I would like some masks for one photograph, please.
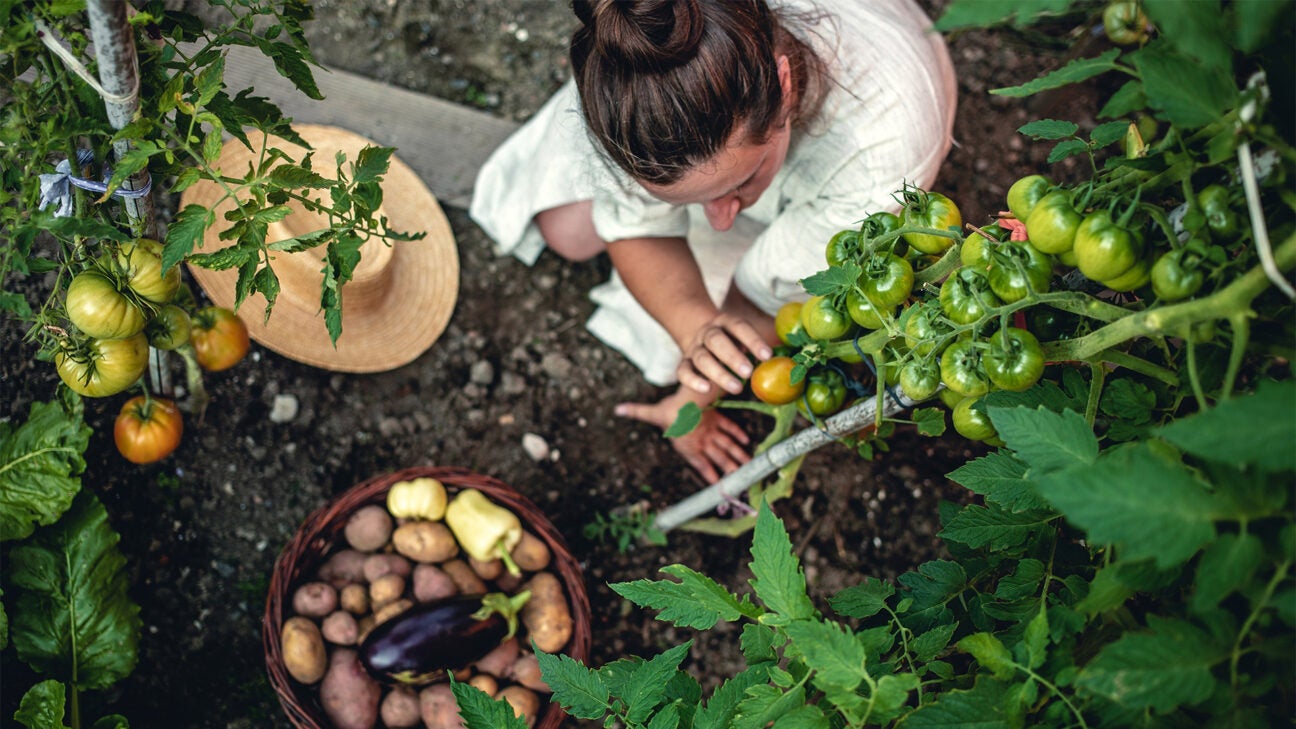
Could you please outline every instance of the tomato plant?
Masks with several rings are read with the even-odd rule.
[[[67,341],[54,357],[57,372],[63,382],[76,393],[91,397],[105,397],[120,393],[138,381],[146,371],[148,364],[148,343],[144,333],[137,333],[128,337],[111,339],[91,339],[76,341]]]
[[[183,417],[174,402],[165,398],[152,398],[142,395],[126,400],[114,422],[114,442],[120,454],[129,461],[136,464],[146,464],[158,461],[171,454],[181,442],[183,431]]]
[[[1164,302],[1178,301],[1191,297],[1201,289],[1205,280],[1205,274],[1200,266],[1201,260],[1186,248],[1167,251],[1159,257],[1151,269],[1150,278],[1153,290],[1157,297]]]
[[[804,343],[807,336],[804,326],[800,319],[803,302],[797,301],[791,301],[783,304],[775,315],[775,327],[777,335],[782,343],[789,346],[796,346]]]
[[[797,364],[789,356],[774,356],[758,364],[750,377],[750,384],[753,394],[759,399],[767,404],[780,405],[790,403],[800,397],[807,387],[804,379],[796,383],[792,382],[792,373]]]
[[[1084,218],[1071,202],[1071,193],[1063,188],[1047,193],[1032,207],[1025,221],[1030,242],[1041,252],[1051,254],[1060,254],[1072,249],[1079,226]]]
[[[123,338],[136,334],[144,328],[147,318],[145,314],[129,295],[120,290],[109,276],[95,270],[87,270],[75,276],[69,285],[65,301],[65,307],[68,318],[77,329],[91,337],[109,339]]]
[[[956,204],[943,194],[935,192],[927,192],[907,187],[902,193],[904,204],[900,218],[903,227],[917,227],[941,231],[959,230],[962,225],[962,215]],[[931,254],[941,253],[953,245],[954,238],[933,233],[912,231],[904,233],[903,237],[910,247],[922,253]]]
[[[933,360],[919,359],[912,359],[900,368],[899,383],[905,394],[910,398],[920,402],[935,396],[941,385],[941,375],[939,366]]]
[[[803,396],[797,401],[799,409],[804,413],[807,408],[815,417],[827,417],[839,411],[846,402],[847,390],[842,375],[833,369],[818,369],[808,376]]]
[[[164,271],[162,259],[162,245],[156,241],[142,238],[120,245],[115,251],[105,255],[104,269],[117,271],[123,278],[126,286],[140,298],[158,304],[167,303],[173,299],[181,284],[180,267],[172,266]]]
[[[980,319],[1001,303],[992,290],[987,275],[973,268],[963,267],[947,278],[940,288],[939,300],[942,311],[952,321],[958,324],[968,324]]]
[[[198,311],[192,318],[190,341],[200,366],[209,371],[220,371],[233,367],[247,355],[250,344],[247,326],[230,310],[222,307],[210,306]]]
[[[977,397],[964,397],[952,408],[951,419],[955,430],[964,437],[974,441],[987,441],[997,438],[997,433],[987,414],[981,410],[973,407],[981,400]]]
[[[1046,176],[1038,174],[1031,174],[1017,179],[1009,188],[1006,201],[1009,210],[1016,219],[1025,223],[1030,213],[1034,208],[1051,190],[1052,184]]]
[[[1149,21],[1138,0],[1113,0],[1104,8],[1102,16],[1104,33],[1113,43],[1124,45],[1138,44],[1147,39]]]
[[[1037,338],[1027,330],[1009,327],[997,331],[989,338],[989,347],[983,357],[983,364],[986,375],[994,386],[1003,390],[1022,391],[1034,386],[1042,376],[1045,368],[1043,351]]]
[[[991,265],[988,272],[988,279],[991,290],[1002,302],[1009,303],[1019,301],[1032,292],[1044,293],[1049,290],[1053,272],[1051,260],[1028,242],[1008,241],[995,248],[991,256]]]
[[[863,295],[880,310],[890,310],[909,299],[914,281],[914,271],[909,261],[891,253],[880,253],[872,256],[867,260],[859,281],[859,288]]]
[[[940,366],[941,380],[947,388],[965,397],[979,397],[989,391],[991,382],[985,368],[981,351],[978,343],[968,340],[962,340],[949,345],[940,355]]]
[[[148,339],[150,346],[163,351],[171,351],[189,342],[191,329],[191,321],[187,312],[183,309],[172,304],[165,304],[158,308],[157,313],[145,326],[144,331]]]
[[[1102,282],[1113,280],[1130,270],[1139,260],[1143,253],[1142,241],[1138,233],[1130,230],[1113,220],[1110,211],[1100,209],[1086,217],[1076,229],[1074,239],[1074,249],[1077,268],[1089,279]]]
[[[853,290],[848,293],[845,301],[847,314],[849,319],[863,328],[871,330],[880,329],[886,325],[886,321],[893,316],[892,307],[880,308],[871,301],[858,290]]]

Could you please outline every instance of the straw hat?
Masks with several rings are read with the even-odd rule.
[[[426,232],[425,239],[411,241],[371,239],[364,244],[352,279],[342,286],[342,332],[335,347],[328,334],[320,301],[324,246],[297,253],[272,253],[271,265],[282,287],[267,322],[264,315],[265,299],[259,294],[247,297],[237,312],[255,341],[288,358],[325,369],[346,372],[376,372],[390,370],[415,360],[438,338],[447,324],[457,299],[459,264],[453,233],[434,195],[410,168],[394,156],[383,180],[384,198],[378,215],[387,217],[391,230],[409,233]],[[356,160],[361,149],[376,144],[354,133],[334,127],[302,124],[293,127],[315,149],[315,171],[330,175],[338,152],[346,154],[345,167]],[[189,265],[189,272],[216,305],[233,309],[238,269],[215,270]],[[300,208],[281,221],[268,226],[267,243],[328,227],[326,217]],[[257,154],[233,138],[225,144],[217,165],[232,176],[243,176]],[[183,191],[180,204],[211,207],[221,200],[223,190],[206,180]],[[232,244],[219,239],[219,233],[231,224],[222,216],[234,203],[226,199],[216,210],[216,223],[207,229],[200,252],[210,253]],[[307,150],[276,137],[271,143],[298,162]]]

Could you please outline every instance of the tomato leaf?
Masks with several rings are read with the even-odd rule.
[[[1224,534],[1204,551],[1197,565],[1196,590],[1189,603],[1193,611],[1200,614],[1215,608],[1229,594],[1249,584],[1264,560],[1264,550],[1261,540],[1253,534]]]
[[[81,476],[86,466],[84,455],[92,430],[83,422],[83,406],[79,397],[69,394],[67,402],[38,402],[32,404],[27,421],[15,429],[9,422],[0,422],[0,541],[24,538],[32,534],[36,526],[52,525],[68,509],[81,486]]]
[[[83,490],[57,524],[42,528],[11,551],[8,569],[17,593],[11,639],[20,658],[36,670],[84,690],[105,688],[128,676],[135,666],[141,625],[138,606],[129,599],[125,559],[116,547],[120,537],[110,526],[105,508],[91,493]]]
[[[853,262],[846,262],[839,266],[833,266],[803,279],[800,282],[808,293],[813,296],[826,296],[831,297],[839,293],[844,293],[854,287],[863,270],[859,265]]]
[[[1019,28],[1028,26],[1043,16],[1063,13],[1070,7],[1072,0],[955,0],[946,9],[934,26],[936,30],[943,32],[970,27],[991,27],[1003,24],[1012,24]]]
[[[1098,114],[1098,118],[1119,118],[1126,117],[1146,107],[1147,102],[1142,83],[1136,79],[1127,82],[1108,99]]]
[[[891,583],[875,578],[866,578],[862,583],[846,588],[829,598],[829,603],[835,612],[843,616],[859,619],[868,618],[885,608],[887,600],[895,594],[895,588]]]
[[[692,432],[700,423],[702,412],[699,406],[692,402],[686,402],[679,410],[673,423],[664,433],[665,438],[677,438]]]
[[[808,596],[805,579],[784,524],[774,515],[767,502],[762,500],[754,529],[751,567],[753,575],[751,583],[760,601],[771,611],[788,620],[808,619],[815,614],[815,609]]]
[[[946,431],[946,422],[944,411],[939,408],[915,408],[912,413],[912,418],[919,434],[932,437],[938,437]]]
[[[1179,0],[1143,0],[1143,6],[1152,22],[1158,27],[1158,40],[1174,47],[1176,51],[1193,60],[1198,64],[1221,69],[1232,75],[1232,50],[1229,46],[1226,33],[1221,32],[1223,14],[1219,0],[1196,0],[1190,3]]]
[[[523,718],[515,715],[510,705],[502,699],[494,699],[476,686],[455,680],[451,676],[451,690],[459,709],[459,714],[467,727],[497,727],[501,729],[525,729],[526,723]]]
[[[969,690],[954,690],[941,692],[933,703],[925,704],[905,717],[903,726],[907,729],[948,729],[952,727],[975,727],[979,729],[1008,729],[1021,723],[1010,718],[1010,708],[1005,700],[1008,684],[983,677]]]
[[[1214,693],[1216,681],[1211,672],[1212,667],[1228,655],[1205,632],[1184,621],[1164,618],[1153,614],[1148,617],[1150,632],[1131,632],[1105,647],[1078,675],[1075,683],[1079,689],[1095,694],[1132,709],[1150,708],[1164,715],[1179,706],[1199,703]]]
[[[1296,458],[1287,448],[1275,448],[1274,444],[1296,442],[1296,424],[1291,416],[1291,404],[1296,401],[1296,381],[1276,382],[1265,380],[1258,383],[1256,394],[1223,401],[1210,410],[1174,422],[1160,429],[1157,434],[1189,453],[1205,460],[1231,464],[1252,463],[1269,473],[1296,469]]]
[[[1005,550],[1018,546],[1034,535],[1057,516],[1051,512],[1022,511],[1016,513],[997,508],[968,505],[937,535],[944,539],[961,543],[974,548],[988,547],[993,550]]]
[[[601,719],[609,709],[610,694],[598,671],[593,670],[564,654],[551,654],[537,650],[535,654],[540,665],[542,677],[552,690],[552,700],[561,705],[568,714],[575,718],[588,719]]]
[[[1093,462],[1098,453],[1098,442],[1091,429],[1082,416],[1074,411],[1055,413],[1042,407],[1032,410],[1024,407],[1006,408],[991,406],[987,410],[995,429],[1008,446],[1030,469],[1033,476],[1075,466],[1084,466]]]
[[[1097,148],[1102,148],[1123,139],[1129,127],[1129,123],[1123,120],[1104,123],[1099,125],[1092,130],[1090,134],[1090,139]]]
[[[704,630],[709,629],[719,622],[734,622],[744,617],[757,618],[762,612],[745,597],[740,600],[713,580],[685,566],[676,564],[663,567],[661,572],[677,578],[678,582],[667,580],[640,580],[610,584],[611,589],[637,605],[661,611],[657,619],[673,623],[677,626]]]
[[[1013,97],[1023,97],[1086,80],[1093,77],[1118,68],[1115,60],[1121,53],[1120,49],[1113,48],[1094,58],[1075,60],[1057,70],[1018,86],[990,90],[991,94]]]
[[[1161,112],[1161,118],[1187,128],[1196,128],[1210,123],[1222,116],[1238,102],[1238,92],[1230,72],[1223,68],[1200,64],[1157,43],[1134,54],[1134,62],[1141,75],[1149,105]]]
[[[1078,132],[1078,125],[1072,122],[1047,119],[1033,121],[1018,128],[1018,133],[1039,140],[1054,140],[1071,138]]]
[[[1051,164],[1056,163],[1062,160],[1075,155],[1084,153],[1089,150],[1089,146],[1086,142],[1076,139],[1069,139],[1061,142],[1053,148],[1048,156],[1047,161]]]

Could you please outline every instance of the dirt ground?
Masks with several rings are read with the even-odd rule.
[[[636,501],[658,510],[705,486],[655,430],[611,415],[614,402],[655,399],[668,392],[643,383],[634,367],[586,333],[583,324],[593,308],[585,293],[610,272],[606,259],[573,266],[546,253],[534,268],[492,256],[484,236],[460,209],[447,208],[462,260],[459,300],[447,331],[426,354],[399,370],[373,375],[336,374],[300,364],[257,346],[238,368],[206,378],[214,400],[203,423],[190,423],[181,449],[159,465],[135,468],[119,457],[111,441],[111,424],[122,399],[87,401],[87,419],[94,429],[84,482],[105,502],[121,541],[145,629],[135,673],[112,690],[84,696],[85,717],[121,712],[134,726],[237,729],[289,727],[267,680],[261,643],[261,620],[273,561],[305,517],[345,489],[374,475],[422,464],[458,466],[495,476],[534,500],[560,530],[582,565],[593,611],[591,665],[633,654],[648,656],[688,638],[696,639],[688,665],[709,687],[732,674],[740,660],[735,631],[719,629],[698,635],[670,628],[616,597],[606,583],[654,577],[661,566],[682,562],[740,591],[746,588],[749,541],[673,531],[666,546],[628,549],[583,535],[587,523]],[[564,3],[530,0],[318,0],[308,33],[319,62],[524,121],[568,75],[564,44],[575,21]],[[930,440],[901,427],[889,452],[869,463],[838,446],[823,448],[808,457],[791,497],[774,505],[788,527],[818,602],[867,576],[890,578],[940,554],[938,502],[969,498],[944,475],[978,451],[956,435]],[[936,187],[957,201],[968,221],[982,221],[999,207],[1013,179],[1036,170],[1067,175],[1044,164],[1046,152],[1014,132],[1025,121],[1055,113],[1083,124],[1084,99],[1016,100],[990,96],[986,90],[1024,82],[1082,49],[1042,47],[1010,32],[971,32],[948,37],[961,85],[956,143]],[[0,416],[23,420],[32,401],[52,398],[58,380],[49,364],[37,362],[13,321],[0,324]],[[7,720],[31,679],[24,666],[3,665],[3,715]],[[544,439],[550,456],[535,461],[521,445],[527,433]],[[294,417],[271,417],[277,400],[298,404]],[[764,420],[745,419],[753,436],[763,436]],[[930,14],[938,14],[944,0],[923,0]]]

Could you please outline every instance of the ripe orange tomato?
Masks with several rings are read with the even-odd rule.
[[[757,398],[768,404],[780,405],[792,402],[801,396],[806,386],[805,378],[794,384],[791,380],[791,374],[796,364],[789,356],[775,356],[759,364],[755,369],[750,379],[751,389]]]
[[[250,345],[247,327],[231,310],[222,307],[210,306],[197,312],[192,319],[190,339],[200,366],[209,371],[221,371],[234,366],[246,356]]]
[[[151,398],[141,395],[132,398],[124,404],[115,421],[114,428],[114,441],[119,452],[129,461],[136,464],[153,463],[166,457],[178,447],[183,433],[183,420],[180,412],[172,400],[161,398]]]

